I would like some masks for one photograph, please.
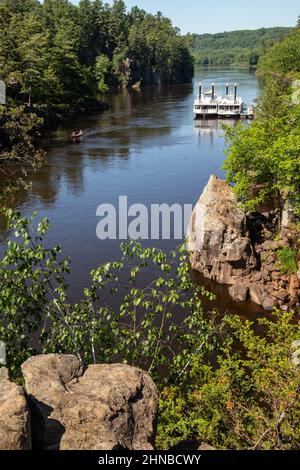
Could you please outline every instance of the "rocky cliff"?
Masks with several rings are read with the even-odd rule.
[[[91,365],[84,370],[76,356],[51,354],[31,357],[22,365],[26,394],[16,385],[8,380],[7,370],[0,368],[0,449],[30,449],[32,444],[32,449],[51,450],[150,450],[154,447],[158,406],[158,392],[150,376],[141,370],[121,364],[111,365]]]
[[[229,291],[234,300],[241,302],[250,299],[266,309],[282,306],[286,304],[295,305],[299,300],[299,280],[296,274],[290,275],[283,275],[279,266],[276,251],[289,244],[290,230],[289,221],[283,222],[282,237],[281,241],[275,241],[275,235],[278,230],[278,213],[264,215],[259,213],[247,214],[240,208],[231,187],[224,181],[215,176],[211,176],[207,185],[194,209],[189,226],[187,247],[191,254],[190,258],[192,268],[202,273],[205,277],[230,286]]]

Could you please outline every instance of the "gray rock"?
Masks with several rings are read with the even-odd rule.
[[[229,292],[232,298],[237,302],[246,302],[248,298],[249,288],[246,286],[240,283],[238,283],[229,288]]]
[[[290,298],[292,301],[296,301],[299,297],[300,291],[300,287],[298,278],[296,274],[292,274],[290,278],[289,291]]]
[[[254,282],[260,282],[262,279],[262,274],[259,270],[259,272],[255,273],[252,278]]]
[[[39,423],[33,435],[36,446],[44,449],[83,450],[152,450],[154,445],[156,417],[158,408],[158,392],[152,380],[145,372],[126,365],[90,365],[84,372],[78,359],[74,356],[50,354],[31,358],[22,365],[22,370],[25,381],[25,386],[35,412],[35,420]]]
[[[261,287],[258,285],[253,285],[251,286],[250,287],[250,296],[252,301],[257,304],[262,306],[264,300],[263,291],[263,287]]]
[[[262,305],[265,311],[270,311],[277,307],[278,305],[278,300],[273,297],[268,297],[263,300]]]
[[[0,368],[0,450],[31,450],[30,414],[26,399],[22,388],[9,380],[8,371],[4,368]]]
[[[262,248],[267,251],[277,251],[280,246],[278,242],[271,240],[267,240],[267,241],[263,243]]]
[[[272,277],[272,273],[276,272],[280,272],[279,271],[275,264],[271,263],[269,263],[265,265],[265,270],[269,272]]]
[[[283,301],[283,302],[287,300],[288,294],[286,290],[281,289],[281,290],[275,292],[274,290],[273,295],[273,296],[277,298],[278,300]]]
[[[269,270],[265,269],[264,269],[261,271],[262,279],[266,284],[266,282],[270,282],[271,280],[271,275]]]
[[[191,254],[190,258],[192,267],[202,273],[208,278],[224,284],[234,285],[237,280],[253,271],[257,266],[257,262],[251,242],[246,230],[246,215],[239,207],[231,187],[225,182],[215,176],[211,176],[209,181],[193,211],[188,230],[187,239],[187,248]]]
[[[295,214],[293,210],[287,202],[286,202],[282,211],[282,215],[281,222],[282,230],[287,229],[289,229],[291,225],[295,222]]]
[[[276,281],[280,280],[281,276],[280,272],[276,271],[273,271],[271,274],[272,280]]]

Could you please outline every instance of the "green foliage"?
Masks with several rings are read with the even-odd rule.
[[[215,335],[218,339],[215,345],[213,358],[206,354],[210,351],[204,348],[201,354],[194,356],[190,365],[190,371],[186,380],[163,390],[160,405],[159,434],[157,443],[160,448],[169,448],[187,440],[194,440],[200,442],[208,442],[218,449],[235,450],[282,450],[299,449],[299,428],[300,412],[299,397],[300,369],[292,361],[292,343],[300,338],[300,326],[293,321],[293,315],[275,311],[273,320],[259,319],[259,324],[265,333],[263,337],[254,332],[254,326],[250,321],[242,322],[238,317],[228,316],[222,319]]]
[[[283,274],[292,274],[296,273],[298,268],[297,263],[296,256],[294,252],[291,248],[287,247],[280,249],[277,252],[277,257],[279,262],[279,266]]]
[[[292,89],[292,83],[300,78],[300,29],[295,29],[284,41],[277,44],[272,48],[260,59],[258,71],[258,75],[261,79],[264,85],[264,92],[260,104],[259,111],[263,118],[269,115],[281,116],[288,113],[291,102],[290,94],[296,91]]]
[[[235,129],[226,131],[229,144],[227,153],[228,157],[224,165],[228,182],[233,183],[236,194],[244,204],[246,208],[252,210],[259,204],[271,198],[277,198],[280,202],[288,200],[294,209],[296,213],[300,213],[300,164],[299,156],[300,152],[300,106],[298,96],[298,90],[292,86],[297,77],[300,77],[300,30],[296,29],[284,41],[275,45],[260,61],[258,72],[263,79],[264,89],[262,97],[256,110],[256,120],[250,125],[240,125]],[[260,187],[259,191],[253,190]]]
[[[257,30],[245,30],[212,34],[202,34],[204,35],[191,34],[187,35],[191,51],[195,59],[196,64],[208,66],[231,66],[235,65],[252,67],[257,65],[259,58],[265,50],[290,33],[290,28],[279,28],[264,28]]]
[[[0,310],[1,314],[0,339],[7,344],[7,364],[13,377],[18,377],[20,365],[30,356],[39,352],[75,353],[84,364],[120,361],[146,369],[156,381],[161,393],[159,428],[157,444],[161,449],[177,445],[186,440],[205,441],[220,449],[299,449],[300,391],[300,369],[292,360],[293,342],[300,339],[300,327],[290,313],[274,312],[274,319],[260,319],[257,333],[253,324],[230,315],[220,318],[216,312],[204,313],[201,300],[203,296],[213,299],[212,295],[192,283],[187,256],[184,248],[167,255],[157,248],[142,248],[140,244],[132,242],[121,246],[122,258],[118,261],[103,264],[91,272],[91,286],[84,291],[82,300],[75,304],[69,303],[66,276],[70,271],[70,261],[62,258],[60,247],[46,248],[43,242],[49,227],[48,219],[37,220],[35,213],[30,220],[8,210],[8,228],[15,233],[0,263]]]
[[[58,258],[61,252],[59,247],[46,249],[42,241],[49,227],[48,220],[35,221],[35,216],[30,220],[8,211],[8,229],[14,232],[16,239],[9,242],[5,255],[0,264],[0,279],[2,288],[0,294],[1,327],[0,337],[7,345],[7,365],[12,373],[16,374],[22,362],[37,351],[43,352],[76,353],[86,363],[121,361],[144,368],[156,377],[162,365],[170,376],[187,365],[191,354],[196,352],[211,327],[204,319],[202,312],[201,296],[213,297],[202,288],[193,286],[190,276],[187,255],[183,249],[168,256],[158,249],[143,248],[138,244],[121,245],[123,256],[119,262],[107,263],[92,271],[90,288],[85,289],[82,300],[74,305],[70,304],[65,276],[70,270],[69,261]],[[145,270],[151,272],[151,278],[148,284],[143,283]],[[102,301],[104,292],[111,297],[111,305]],[[33,342],[31,338],[40,336],[40,341]]]
[[[36,214],[31,219],[23,218],[9,210],[6,214],[8,218],[8,228],[14,231],[15,239],[8,242],[6,252],[0,263],[0,280],[1,284],[0,305],[1,314],[0,337],[7,347],[7,364],[13,376],[18,375],[21,363],[27,358],[36,353],[32,340],[32,335],[38,331],[45,320],[45,309],[49,310],[55,306],[55,301],[53,294],[59,294],[64,285],[63,274],[69,269],[66,262],[58,262],[57,257],[60,252],[58,247],[48,250],[41,243],[49,225],[47,219],[39,221],[35,234],[30,229]],[[58,286],[55,288],[53,282]]]
[[[253,210],[260,204],[274,198],[284,199],[288,198],[293,206],[299,211],[300,205],[300,162],[299,158],[300,146],[300,105],[290,108],[288,115],[278,118],[270,116],[266,119],[256,119],[250,126],[242,124],[234,129],[228,129],[227,134],[229,145],[227,152],[227,158],[224,164],[228,182],[233,183],[235,192],[248,210]],[[260,191],[252,191],[258,186]]]
[[[158,71],[162,73],[164,82],[180,82],[192,80],[193,72],[193,63],[184,39],[170,21],[161,15],[150,15],[137,8],[128,13],[125,4],[122,0],[115,0],[111,6],[99,0],[81,0],[77,6],[67,0],[55,0],[16,2],[9,0],[0,0],[0,77],[6,82],[8,96],[21,103],[57,106],[67,105],[72,108],[96,98],[98,93],[113,87],[128,86],[143,79],[148,83],[156,83]],[[147,30],[147,42],[152,51],[151,57],[145,62],[141,59],[140,52],[130,46],[132,36],[141,25],[143,31]]]
[[[184,39],[179,36],[178,30],[174,29],[170,21],[159,13],[155,16],[146,14],[139,22],[134,23],[130,29],[129,36],[129,56],[133,61],[133,74],[132,81],[141,81],[146,84],[151,82],[168,83],[177,83],[181,81],[189,81],[193,75],[193,62],[188,51],[187,44]]]
[[[96,58],[95,72],[98,84],[98,88],[101,93],[104,93],[110,90],[108,84],[109,82],[109,78],[111,74],[111,63],[109,59],[106,55],[102,54]]]
[[[39,133],[42,122],[35,114],[27,113],[24,107],[15,107],[7,106],[0,109],[0,167],[1,171],[0,194],[1,203],[7,202],[7,198],[12,196],[16,188],[21,185],[27,185],[25,183],[28,170],[34,170],[44,163],[45,154],[42,150],[36,147],[35,140]]]

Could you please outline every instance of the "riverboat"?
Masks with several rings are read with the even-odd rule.
[[[226,84],[226,89],[225,96],[216,94],[215,84],[213,83],[211,87],[211,91],[204,92],[201,82],[199,85],[199,93],[197,98],[194,102],[193,111],[196,119],[200,118],[204,119],[209,118],[218,118],[222,119],[229,118],[231,119],[236,118],[250,119],[254,117],[253,106],[247,107],[242,97],[238,96],[238,84]]]

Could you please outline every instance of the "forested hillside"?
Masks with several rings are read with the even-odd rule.
[[[214,34],[202,34],[204,35],[192,34],[187,36],[189,41],[191,51],[197,64],[202,65],[227,66],[230,65],[256,66],[261,55],[265,50],[279,40],[284,38],[290,31],[290,28],[277,27],[273,28],[264,28],[256,30],[244,30]]]
[[[288,204],[296,214],[300,215],[300,71],[300,23],[284,41],[275,44],[260,60],[257,73],[263,81],[264,89],[256,111],[256,118],[250,127],[243,125],[229,131],[230,146],[228,152],[229,156],[225,164],[229,181],[234,183],[236,193],[250,211],[259,203],[275,197],[280,200],[282,206]],[[251,190],[255,185],[259,185],[263,188],[256,197],[250,198]]]
[[[115,0],[111,6],[99,0],[81,0],[77,6],[67,0],[0,0],[0,78],[6,82],[9,97],[18,103],[39,104],[47,104],[63,106],[67,104],[73,106],[80,102],[92,99],[99,93],[114,87],[130,86],[138,82],[142,84],[167,83],[177,83],[189,81],[193,75],[193,62],[186,44],[186,39],[180,36],[179,30],[172,25],[171,21],[160,14],[152,15],[136,7],[127,12],[124,0]]]

